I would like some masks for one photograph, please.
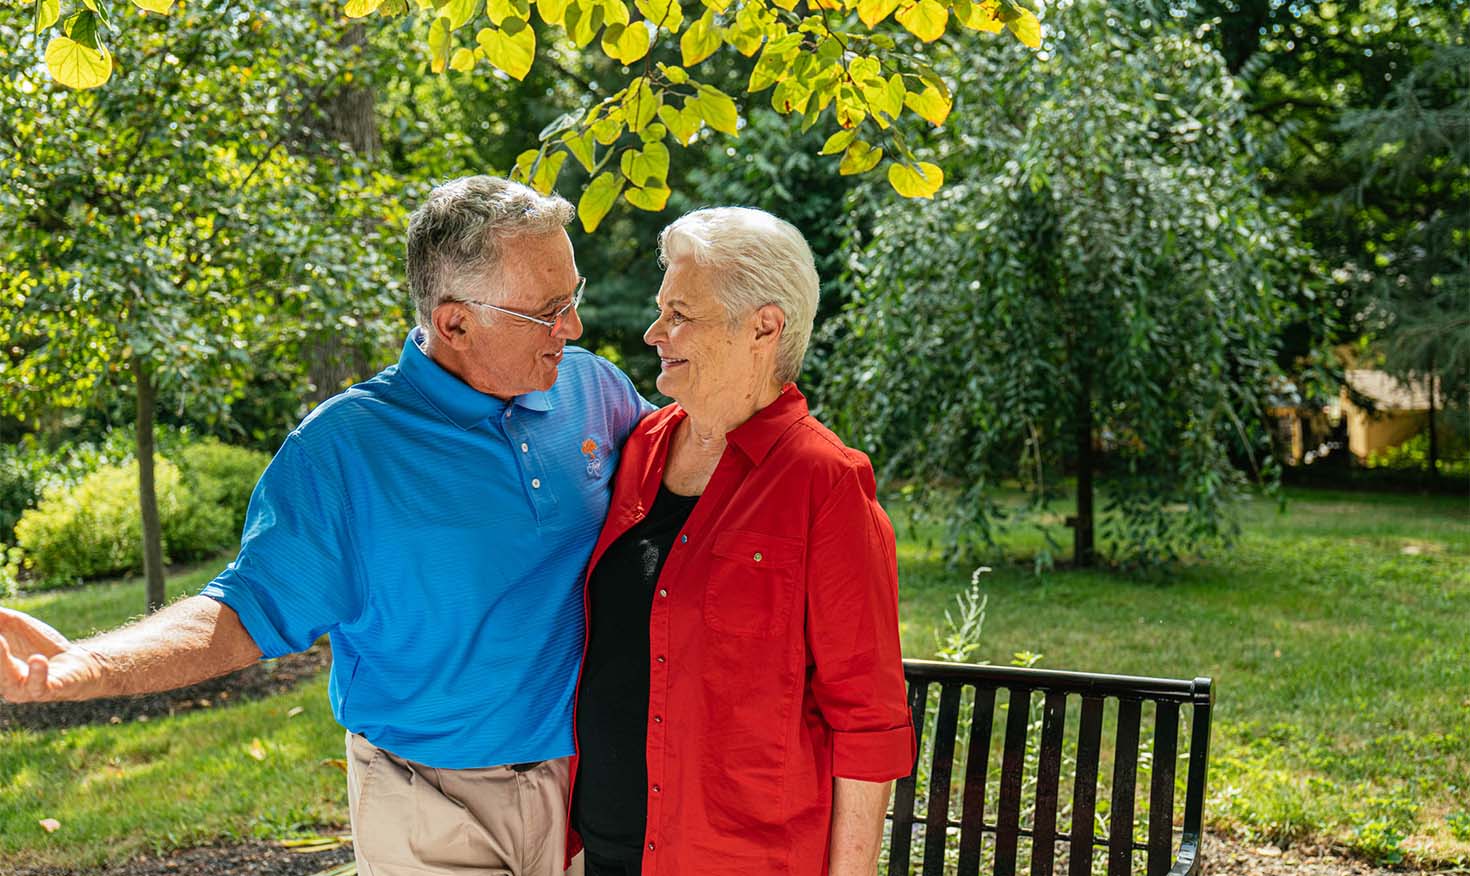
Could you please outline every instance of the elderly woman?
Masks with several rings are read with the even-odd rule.
[[[809,247],[794,226],[756,209],[720,208],[691,212],[663,230],[659,249],[667,270],[657,298],[658,316],[643,338],[661,357],[657,388],[676,402],[644,419],[626,441],[605,526],[593,553],[587,581],[589,632],[576,708],[580,758],[571,810],[591,874],[874,874],[891,780],[909,773],[915,754],[898,641],[895,535],[879,503],[869,462],[813,418],[793,381],[800,369],[817,305],[818,279]]]

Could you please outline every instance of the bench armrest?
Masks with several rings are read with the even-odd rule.
[[[1195,836],[1186,836],[1182,839],[1178,857],[1172,868],[1168,871],[1168,876],[1197,876],[1200,871],[1198,849],[1199,851],[1199,838]]]

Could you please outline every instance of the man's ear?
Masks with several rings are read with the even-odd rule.
[[[784,312],[777,304],[766,304],[756,310],[754,316],[754,326],[755,330],[754,339],[757,346],[769,345],[774,347],[782,334],[786,320]]]
[[[442,344],[454,349],[462,349],[466,343],[468,312],[466,307],[456,302],[444,302],[436,307],[431,316],[431,330],[436,344]]]

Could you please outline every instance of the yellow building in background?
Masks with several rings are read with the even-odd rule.
[[[1373,453],[1405,442],[1426,428],[1429,422],[1430,402],[1428,381],[1402,382],[1382,371],[1359,369],[1346,371],[1346,381],[1353,391],[1343,388],[1340,399],[1340,413],[1345,420],[1349,451],[1361,462]],[[1373,414],[1353,402],[1353,393],[1371,400],[1377,410]],[[1443,398],[1435,398],[1435,410],[1443,410]]]

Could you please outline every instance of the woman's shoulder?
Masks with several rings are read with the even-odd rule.
[[[834,481],[854,473],[866,480],[872,480],[873,470],[869,457],[863,452],[847,445],[835,433],[819,420],[808,414],[793,424],[777,449],[785,464],[807,469],[816,475],[824,475]]]

